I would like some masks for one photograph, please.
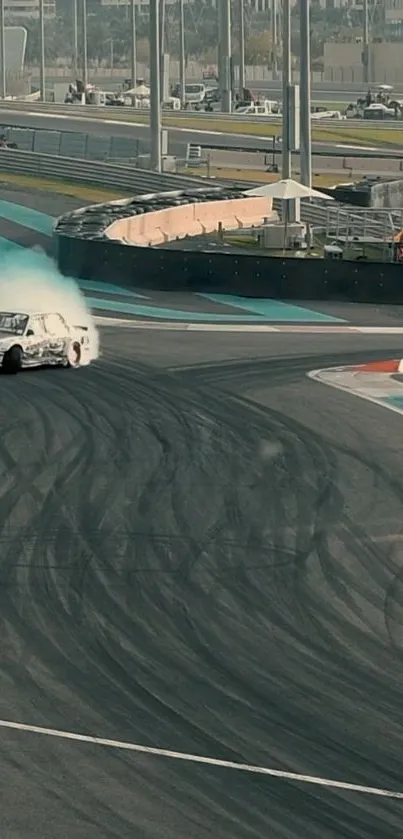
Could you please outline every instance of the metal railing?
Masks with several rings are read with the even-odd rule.
[[[234,182],[164,173],[160,174],[147,170],[116,164],[78,159],[18,150],[0,149],[0,171],[33,176],[39,178],[82,183],[138,195],[206,186],[227,186],[236,185],[245,189],[260,185],[252,182]],[[326,229],[329,209],[328,203],[322,205],[301,201],[301,218],[304,222]],[[373,230],[374,235],[379,235],[379,221],[374,213],[373,221],[367,223],[367,231]],[[351,219],[354,215],[354,209],[347,205],[339,210],[341,220],[344,214]],[[391,211],[391,217],[395,223],[395,230],[400,229],[401,219],[396,217],[395,211]],[[281,211],[281,201],[273,201],[274,209]],[[361,214],[358,208],[357,217]]]
[[[168,173],[160,174],[148,170],[97,161],[83,160],[20,150],[0,149],[0,172],[7,172],[33,176],[44,179],[60,180],[90,184],[111,189],[122,190],[128,193],[141,194],[184,189],[191,187],[206,185],[206,179],[202,179]],[[209,186],[220,185],[215,181],[208,181]]]
[[[142,154],[147,154],[150,145],[145,141],[139,139],[112,135],[101,136],[77,131],[59,131],[52,129],[37,129],[24,127],[3,125],[0,129],[0,134],[4,135],[9,143],[16,143],[16,148],[23,151],[73,158],[86,159],[94,161],[102,161],[124,160],[127,165]]]
[[[127,162],[149,152],[149,140],[124,136],[119,134],[103,135],[82,132],[78,130],[61,131],[47,128],[45,122],[45,127],[40,129],[18,126],[0,125],[0,133],[6,136],[7,140],[16,144],[19,150],[84,159],[109,161],[122,159]],[[319,158],[338,157],[344,160],[343,169],[351,169],[355,164],[349,162],[358,159],[395,159],[397,170],[401,172],[401,163],[403,153],[383,150],[375,151],[356,151],[333,147],[331,148],[314,148],[314,156]],[[234,134],[234,141],[224,145],[211,142],[203,142],[196,145],[208,152],[245,152],[251,155],[263,157],[259,162],[263,167],[267,165],[266,160],[269,156],[276,158],[281,155],[281,146],[272,143],[269,147],[261,148],[255,144],[254,148],[243,145],[241,139],[237,140]],[[183,144],[183,155],[185,158],[185,144]],[[235,168],[232,160],[230,168]],[[65,121],[61,121],[61,125],[66,125]],[[208,159],[205,164],[208,171]],[[120,128],[117,123],[116,132]],[[268,144],[272,138],[268,137]]]

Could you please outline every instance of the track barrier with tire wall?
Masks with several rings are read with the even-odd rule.
[[[235,200],[244,197],[241,191],[236,189],[201,189],[185,192],[139,197],[135,199],[90,207],[62,216],[55,225],[54,234],[55,252],[59,268],[64,275],[85,279],[108,282],[113,278],[126,287],[175,291],[213,292],[291,300],[339,300],[355,302],[403,304],[403,266],[398,264],[360,261],[325,260],[310,258],[267,257],[254,252],[229,251],[219,245],[213,250],[186,250],[181,242],[149,247],[137,246],[108,238],[106,231],[112,224],[139,214],[152,213],[169,207],[211,202]]]

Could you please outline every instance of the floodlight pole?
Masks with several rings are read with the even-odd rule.
[[[363,0],[363,80],[365,84],[369,84],[371,82],[370,61],[370,48],[369,25],[369,19],[368,0]]]
[[[75,79],[77,79],[78,71],[78,11],[77,4],[78,0],[73,0],[73,53],[74,75]]]
[[[312,188],[312,167],[311,144],[311,77],[310,54],[310,0],[300,0],[300,179],[301,183]]]
[[[87,5],[86,0],[82,0],[82,28],[83,50],[82,57],[83,55],[83,82],[85,88],[88,83],[88,70],[87,47]]]
[[[131,44],[131,73],[132,87],[136,87],[137,81],[137,56],[136,33],[136,7],[135,0],[131,0],[130,13]]]
[[[3,100],[6,96],[7,87],[6,70],[5,42],[5,21],[4,0],[0,0],[0,42],[1,64],[1,97]]]
[[[243,99],[243,93],[245,86],[245,30],[244,7],[244,0],[239,0],[239,81],[239,95],[241,102]]]
[[[44,0],[39,0],[39,28],[40,50],[40,97],[42,102],[45,102],[46,98],[45,66],[45,45],[44,22]]]
[[[159,21],[159,6],[160,0],[150,0],[149,17],[150,70],[150,163],[151,167],[154,171],[161,172],[161,113],[160,90],[160,44]]]
[[[222,42],[223,64],[223,80],[222,103],[222,109],[224,113],[232,113],[232,107],[231,71],[231,0],[218,0],[222,6]]]
[[[184,8],[184,0],[179,0],[179,83],[181,106],[184,109],[185,101],[186,71],[185,44]]]
[[[290,0],[283,0],[283,68],[282,93],[282,178],[286,179],[291,177],[291,159],[290,136],[290,113],[289,88],[291,84],[291,23]]]
[[[271,7],[271,27],[272,49],[272,76],[273,80],[277,80],[278,69],[277,62],[277,37],[278,39],[277,30],[277,0],[272,0]]]

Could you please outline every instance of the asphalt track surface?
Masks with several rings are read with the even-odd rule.
[[[0,719],[65,730],[403,792],[402,551],[403,462],[400,415],[311,381],[306,374],[316,368],[402,355],[397,336],[213,334],[107,328],[101,329],[102,358],[87,369],[30,371],[15,377],[0,377],[0,638]],[[144,839],[396,839],[401,831],[403,801],[194,764],[6,729],[0,726],[1,839]],[[56,196],[42,210],[59,213]]]
[[[108,121],[97,118],[92,119],[74,116],[18,113],[1,109],[0,125],[88,134],[101,137],[117,136],[133,140],[135,145],[137,140],[149,144],[149,126],[125,122],[113,120]],[[242,135],[231,133],[227,134],[210,130],[206,120],[206,128],[200,131],[183,128],[169,128],[169,153],[181,158],[185,157],[187,144],[198,142],[207,150],[213,148],[216,161],[224,165],[227,160],[227,154],[219,152],[219,148],[225,149],[242,148],[252,152],[258,149],[269,155],[273,155],[273,141],[271,136]],[[313,163],[319,170],[338,171],[342,168],[343,157],[353,161],[353,165],[360,170],[379,172],[397,171],[402,150],[398,148],[379,148],[379,158],[352,159],[354,148],[348,146],[344,149],[340,147],[336,153],[336,143],[312,143]],[[294,168],[299,168],[299,155],[293,155],[293,164]],[[281,147],[277,146],[277,158],[280,159]],[[235,155],[233,160],[229,160],[228,165],[235,165]],[[375,148],[377,144],[363,144]],[[350,170],[346,169],[346,180]],[[382,155],[389,154],[390,159]]]
[[[302,337],[216,336],[102,330],[103,358],[80,372],[39,371],[1,379],[0,425],[1,513],[1,718],[396,790],[402,790],[402,603],[400,542],[389,536],[401,533],[403,486],[400,416],[319,385],[305,376],[312,368],[397,353],[391,339]],[[296,839],[395,839],[401,828],[403,802],[113,750],[0,728],[2,835],[20,839],[161,837],[165,839],[217,837]]]

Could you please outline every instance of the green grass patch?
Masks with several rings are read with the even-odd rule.
[[[197,177],[209,175],[220,180],[239,181],[262,183],[272,183],[280,180],[281,174],[275,174],[269,173],[263,170],[230,167],[208,166],[207,163],[203,166],[195,167],[183,167],[179,170],[180,174],[195,176]],[[340,171],[337,173],[313,173],[313,187],[330,187],[339,183],[345,183],[349,179],[349,170],[343,170],[340,162]],[[357,180],[362,178],[363,173],[361,169],[357,174]],[[293,175],[298,177],[299,171],[293,169]]]
[[[324,127],[312,125],[312,140],[319,142],[355,144],[357,145],[374,144],[387,147],[403,145],[403,121],[402,128],[391,129],[381,126],[364,125],[360,127],[350,127],[348,121],[335,121],[334,126]],[[266,123],[263,118],[260,123],[244,121],[241,122],[221,119],[202,118],[203,116],[194,115],[187,117],[163,116],[162,125],[167,128],[180,128],[197,131],[214,131],[236,135],[241,134],[268,138],[281,135],[282,131],[281,121]],[[107,120],[138,123],[144,125],[149,125],[148,117],[137,113],[121,115],[118,110],[108,109]],[[103,115],[91,115],[91,119],[104,119]]]
[[[61,180],[41,178],[28,175],[23,175],[0,171],[0,183],[14,185],[24,187],[28,189],[35,189],[45,191],[50,191],[60,195],[64,195],[93,203],[101,203],[125,197],[132,195],[132,191],[105,189],[100,186],[88,184],[77,183]]]
[[[354,144],[358,145],[375,144],[385,146],[392,146],[403,145],[403,122],[402,129],[384,129],[376,127],[348,127],[348,121],[335,123],[335,127],[320,127],[312,126],[312,140],[317,142]],[[252,136],[264,137],[279,136],[282,132],[282,127],[280,123],[243,123],[220,120],[186,119],[176,120],[166,117],[163,121],[165,127],[173,127],[179,125],[183,128],[187,128],[192,130],[217,131],[227,134],[244,134]]]

